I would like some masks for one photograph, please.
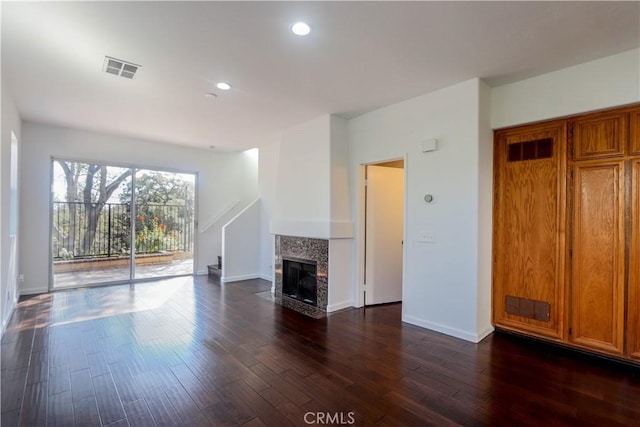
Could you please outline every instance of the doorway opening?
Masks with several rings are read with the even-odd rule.
[[[364,228],[361,244],[363,251],[361,271],[363,280],[363,302],[364,306],[398,302],[402,301],[403,265],[403,256],[405,176],[404,159],[363,165],[363,187],[364,191],[362,208]]]
[[[116,166],[95,162],[79,162],[52,158],[52,194],[50,231],[52,280],[50,288],[55,289],[127,282],[194,274],[195,174]]]

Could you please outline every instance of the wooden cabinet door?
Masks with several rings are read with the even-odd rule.
[[[494,234],[493,307],[493,318],[496,325],[506,328],[561,340],[563,334],[565,266],[564,260],[565,242],[564,234],[566,181],[566,128],[563,121],[548,124],[527,126],[512,130],[497,131],[495,135]]]
[[[627,329],[628,345],[628,352],[631,357],[640,359],[640,159],[635,159],[630,162],[631,178],[631,187],[630,232],[629,281],[629,291],[628,306],[629,320]]]
[[[640,108],[635,108],[630,113],[630,154],[635,156],[636,155],[640,155]]]
[[[625,204],[624,161],[593,162],[573,166],[573,219],[571,297],[570,303],[571,317],[571,326],[570,340],[575,344],[597,350],[617,354],[623,353],[624,334],[625,214]]]
[[[606,112],[608,113],[592,114],[572,120],[570,124],[571,142],[574,160],[585,160],[623,156],[625,151],[627,136],[627,126],[628,114],[625,112]]]

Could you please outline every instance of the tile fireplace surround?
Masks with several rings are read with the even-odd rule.
[[[274,298],[277,303],[311,317],[318,318],[326,317],[327,312],[328,296],[328,255],[329,241],[325,239],[279,235],[275,235],[275,283]],[[310,305],[286,296],[282,294],[283,280],[283,256],[315,261],[317,264],[317,306]]]

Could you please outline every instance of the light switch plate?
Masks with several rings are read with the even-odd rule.
[[[428,152],[435,151],[437,150],[438,140],[436,139],[429,139],[421,141],[421,151],[424,153]]]

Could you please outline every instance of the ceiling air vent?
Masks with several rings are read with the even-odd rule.
[[[133,79],[136,73],[141,66],[136,64],[135,64],[111,57],[105,56],[103,71],[112,74],[116,75],[130,79]]]

